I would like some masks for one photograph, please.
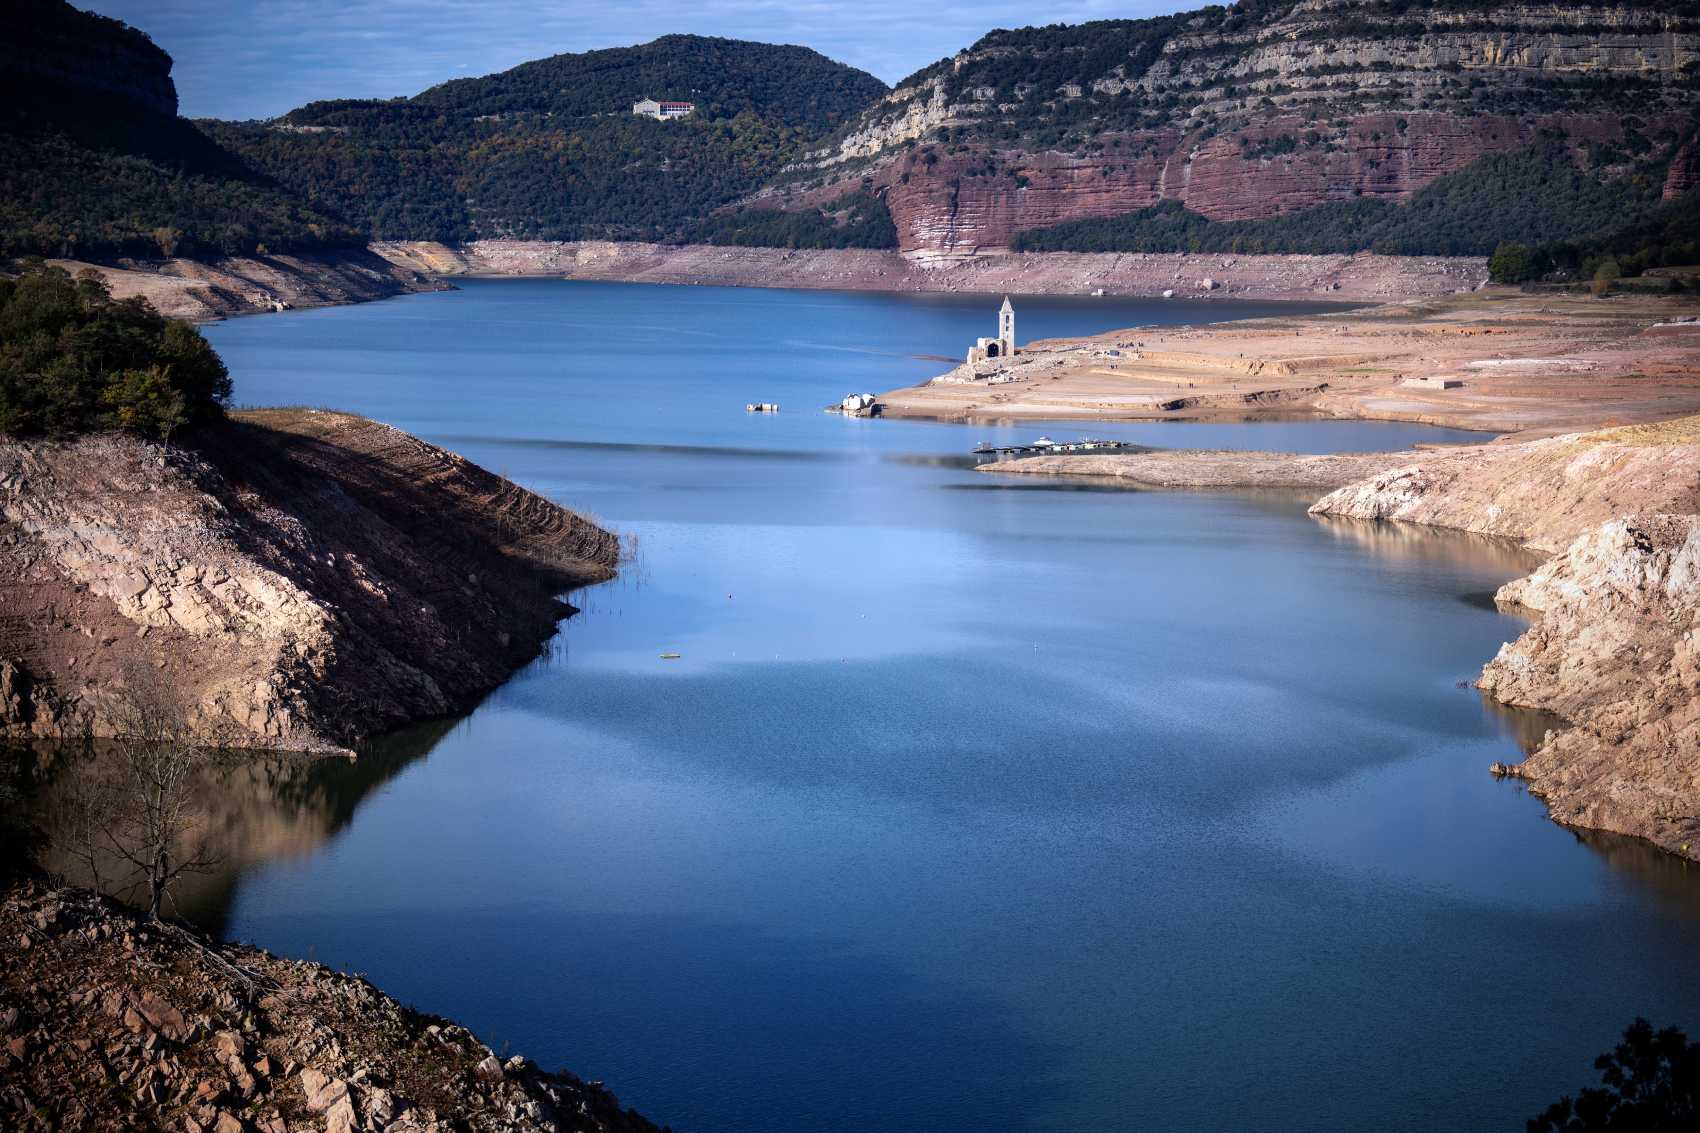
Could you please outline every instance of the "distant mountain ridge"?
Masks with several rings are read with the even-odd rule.
[[[1685,210],[1700,207],[1700,6],[1689,0],[1537,5],[1490,0],[1257,0],[1146,19],[999,30],[889,89],[876,78],[804,48],[677,34],[632,47],[551,56],[492,75],[447,81],[406,99],[315,101],[268,123],[177,119],[168,56],[139,31],[56,0],[11,0],[0,20],[0,254],[211,256],[350,247],[367,241],[616,240],[819,248],[895,248],[924,263],[1013,250],[1488,254],[1500,239],[1581,242],[1656,214],[1659,231],[1686,232]],[[663,123],[629,113],[642,96],[693,102],[696,113]]]

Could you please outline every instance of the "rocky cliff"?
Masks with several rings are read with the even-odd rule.
[[[1531,575],[1507,584],[1496,595],[1499,602],[1533,612],[1539,619],[1520,639],[1506,645],[1483,672],[1479,687],[1502,702],[1553,712],[1574,726],[1550,732],[1524,763],[1501,770],[1528,781],[1530,792],[1546,801],[1554,818],[1570,826],[1631,834],[1700,861],[1700,516],[1643,513],[1612,520],[1588,532]]]
[[[462,1026],[406,1008],[362,979],[314,963],[281,959],[259,949],[216,943],[176,927],[150,923],[82,892],[22,881],[0,890],[0,1126],[21,1131],[170,1129],[196,1133],[364,1133],[381,1129],[399,1133],[654,1133],[657,1127],[600,1087],[565,1072],[549,1073],[518,1055],[502,1059]]]
[[[1015,233],[1073,219],[1112,216],[1173,199],[1214,220],[1259,218],[1357,198],[1401,200],[1430,181],[1487,154],[1524,148],[1543,134],[1562,134],[1581,167],[1609,175],[1665,163],[1692,133],[1691,114],[1700,100],[1700,16],[1684,4],[1487,6],[1443,0],[1392,4],[1376,0],[1303,0],[1249,4],[1154,19],[998,32],[903,83],[762,203],[823,203],[859,179],[885,194],[905,251],[926,256],[960,256],[1007,247]],[[1669,194],[1692,176],[1692,147],[1670,169]]]
[[[168,448],[116,433],[61,441],[0,440],[0,718],[12,731],[48,736],[89,725],[97,734],[109,730],[125,696],[168,689],[194,727],[251,747],[341,750],[409,720],[461,710],[535,656],[568,608],[556,598],[563,590],[610,577],[618,555],[617,539],[594,524],[435,446],[369,420],[327,412],[266,411],[243,414],[184,448]]]

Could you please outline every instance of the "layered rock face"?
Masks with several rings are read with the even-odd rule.
[[[1261,17],[1199,15],[1121,32],[1131,52],[1098,52],[1091,24],[1070,41],[1029,32],[995,33],[954,59],[929,69],[873,107],[835,146],[813,156],[819,179],[790,198],[818,205],[861,177],[886,193],[904,252],[948,258],[1006,248],[1016,233],[1073,219],[1112,216],[1173,199],[1214,220],[1256,219],[1358,197],[1396,200],[1486,154],[1524,148],[1543,133],[1563,133],[1582,165],[1625,172],[1633,159],[1676,149],[1690,133],[1689,116],[1700,100],[1700,20],[1693,12],[1584,5],[1415,5],[1396,16],[1361,0],[1309,0]],[[1672,166],[1669,194],[1693,176],[1690,157]],[[1014,76],[1073,73],[1053,90]]]
[[[1654,513],[1617,518],[1584,535],[1534,573],[1501,588],[1497,600],[1537,613],[1539,621],[1485,667],[1479,686],[1502,702],[1554,712],[1575,726],[1549,733],[1532,755],[1509,772],[1528,781],[1530,791],[1547,802],[1555,819],[1570,826],[1633,834],[1700,861],[1700,516]]]
[[[168,697],[197,731],[253,747],[340,750],[404,722],[462,709],[533,657],[567,610],[556,594],[610,576],[619,552],[614,535],[442,449],[371,421],[334,413],[269,411],[247,414],[200,439],[196,450],[172,449],[114,433],[61,442],[0,441],[0,608],[0,722],[15,732],[49,736],[85,728],[107,734],[131,699]]]

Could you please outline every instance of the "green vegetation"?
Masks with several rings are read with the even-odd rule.
[[[1489,255],[1507,245],[1594,232],[1620,218],[1648,213],[1659,199],[1659,180],[1643,173],[1602,180],[1576,169],[1561,138],[1549,137],[1519,153],[1487,155],[1422,187],[1403,205],[1359,198],[1261,220],[1214,222],[1171,201],[1113,218],[1075,221],[1019,234],[1016,250],[1094,252],[1356,253],[1365,251],[1406,255]]]
[[[307,250],[364,243],[361,233],[309,207],[252,172],[189,123],[159,108],[175,105],[168,76],[169,59],[138,32],[118,22],[53,3],[31,0],[22,20],[12,11],[0,28],[12,36],[5,48],[18,60],[38,53],[84,69],[77,82],[55,74],[31,73],[23,66],[0,66],[0,256],[210,256]],[[152,93],[132,99],[122,92],[125,80]]]
[[[1655,1032],[1646,1019],[1638,1019],[1624,1031],[1623,1041],[1594,1061],[1603,1085],[1582,1090],[1576,1098],[1566,1097],[1527,1123],[1528,1133],[1672,1133],[1700,1128],[1700,1043],[1690,1043],[1682,1031],[1673,1027]]]
[[[62,269],[34,263],[15,278],[0,278],[0,433],[65,435],[97,429],[121,428],[168,440],[180,428],[220,417],[232,390],[226,367],[200,333],[186,322],[164,319],[139,298],[114,300],[96,273],[88,272],[74,279]]]
[[[824,206],[791,211],[751,208],[716,214],[686,233],[687,242],[730,245],[820,249],[897,247],[897,233],[884,198],[863,190],[849,191]]]
[[[1535,278],[1538,273],[1534,254],[1528,245],[1515,242],[1501,242],[1489,258],[1488,267],[1490,278],[1500,283],[1521,283]]]
[[[1528,268],[1518,276],[1494,274],[1496,281],[1521,282],[1541,278],[1588,281],[1597,280],[1602,266],[1613,265],[1621,277],[1637,277],[1654,269],[1700,265],[1700,189],[1693,189],[1680,197],[1661,203],[1628,220],[1600,226],[1590,234],[1537,243],[1526,249]]]
[[[642,46],[557,56],[487,77],[452,81],[405,100],[313,102],[274,124],[203,123],[208,135],[308,201],[362,226],[378,238],[462,240],[483,237],[673,239],[720,207],[747,195],[886,90],[879,80],[808,50],[693,36],[668,36]],[[629,105],[643,96],[693,101],[698,111],[684,119],[664,123],[632,116]]]

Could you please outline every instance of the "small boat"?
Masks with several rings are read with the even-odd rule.
[[[745,411],[755,413],[777,413],[780,406],[776,403],[747,403]]]
[[[671,660],[680,659],[681,654],[677,652],[664,652],[660,654],[660,659]]]

